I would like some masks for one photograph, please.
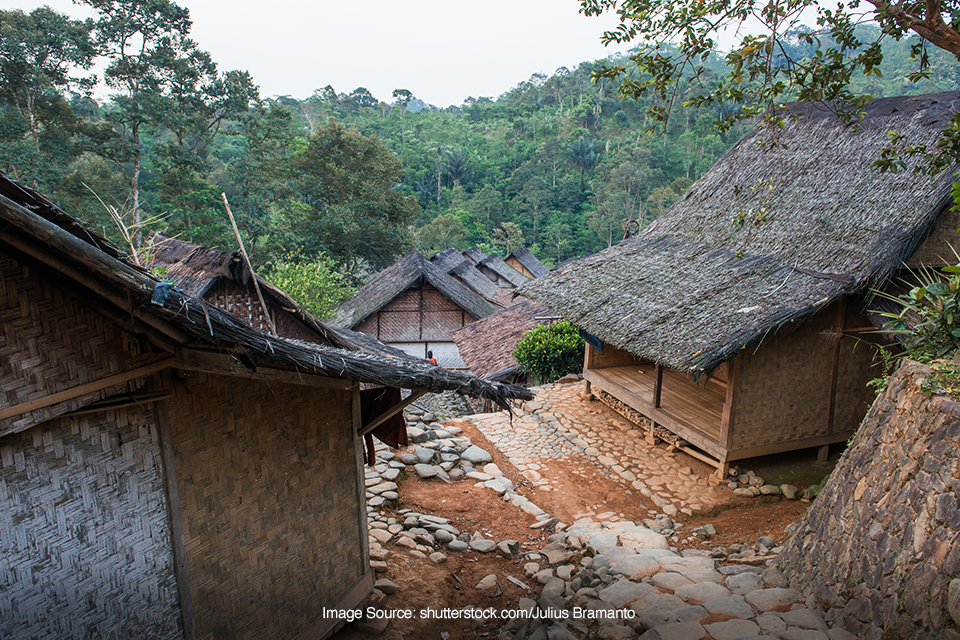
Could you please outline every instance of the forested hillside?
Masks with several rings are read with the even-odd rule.
[[[152,23],[119,20],[116,10],[96,22],[77,23],[46,9],[0,12],[0,169],[34,187],[120,244],[138,244],[136,211],[143,226],[192,242],[232,250],[236,245],[220,193],[226,194],[255,262],[264,269],[325,256],[342,271],[359,279],[416,247],[426,254],[477,244],[504,255],[523,243],[548,265],[619,242],[629,221],[640,229],[663,211],[743,133],[742,124],[721,136],[712,127],[725,108],[684,109],[682,81],[667,128],[652,131],[642,102],[620,98],[616,83],[590,80],[601,60],[532,76],[501,96],[469,96],[462,105],[440,108],[417,101],[415,87],[399,88],[390,96],[374,96],[361,87],[345,93],[325,86],[306,99],[260,97],[254,79],[242,71],[222,72],[189,36],[187,11],[168,4],[169,12]],[[886,46],[881,76],[853,80],[876,97],[956,88],[955,65],[939,51],[930,53],[932,74],[918,84],[904,79],[916,67],[907,40]],[[100,104],[85,94],[95,80],[84,71],[97,56],[111,61],[104,78],[115,98]],[[132,29],[140,29],[146,54],[124,50]],[[815,48],[795,39],[791,57],[814,55]],[[715,73],[725,73],[720,56],[709,62]],[[120,3],[131,18],[136,18],[136,3]]]

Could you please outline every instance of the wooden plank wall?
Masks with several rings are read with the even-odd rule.
[[[185,372],[174,385],[175,395],[168,404],[192,601],[197,638],[291,638],[317,621],[323,606],[330,607],[369,576],[359,515],[363,513],[351,425],[351,391],[321,389]]]
[[[174,574],[157,430],[151,407],[123,409],[55,419],[20,433],[0,438],[0,638],[110,638],[167,639],[182,638],[178,592]]]
[[[101,314],[81,303],[60,288],[45,281],[35,271],[9,256],[0,255],[0,406],[15,405],[138,368],[168,356],[153,352],[142,340],[124,331]],[[0,436],[22,430],[106,397],[140,388],[145,380],[138,378],[120,385],[89,393],[61,403],[0,421]]]

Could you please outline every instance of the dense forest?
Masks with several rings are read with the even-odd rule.
[[[157,15],[139,15],[140,3],[115,0],[86,0],[102,12],[100,20],[79,23],[43,7],[30,13],[0,10],[0,168],[125,247],[141,246],[147,229],[227,250],[237,246],[220,193],[225,193],[255,263],[266,270],[319,260],[358,281],[415,247],[426,254],[477,245],[502,255],[525,244],[548,266],[619,242],[629,221],[634,231],[657,217],[743,133],[744,123],[722,134],[713,127],[727,107],[683,108],[684,89],[693,79],[681,80],[667,126],[648,120],[644,101],[620,98],[618,81],[592,81],[593,70],[618,60],[600,60],[529,77],[502,95],[467,97],[461,105],[439,108],[416,99],[415,87],[397,89],[392,96],[374,96],[362,86],[345,93],[327,85],[305,99],[260,97],[254,80],[244,71],[222,72],[189,36],[189,12],[168,2]],[[881,74],[853,80],[853,87],[880,96],[948,90],[957,87],[956,66],[947,53],[930,51],[930,76],[917,84],[905,78],[918,67],[908,41],[886,43]],[[789,38],[786,54],[797,59],[815,55],[816,46]],[[114,97],[102,104],[89,97],[94,82],[105,83]],[[102,78],[93,78],[86,70],[101,56],[110,62]],[[719,54],[706,63],[713,74],[726,73]],[[710,83],[709,73],[695,81]]]

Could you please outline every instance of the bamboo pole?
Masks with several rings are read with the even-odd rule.
[[[264,313],[272,335],[278,337],[277,330],[261,292],[253,266],[246,251],[239,231],[227,199],[225,191],[222,196],[226,209],[229,218],[242,254],[250,271],[255,289],[260,303]]]

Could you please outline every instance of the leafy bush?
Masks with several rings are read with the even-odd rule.
[[[569,373],[581,373],[583,368],[584,349],[585,343],[577,328],[564,320],[552,325],[541,325],[526,333],[518,343],[513,355],[521,366],[542,381],[546,382],[553,381]]]
[[[288,254],[273,264],[265,279],[286,292],[307,310],[318,318],[323,319],[332,316],[335,308],[344,300],[351,297],[356,291],[350,286],[346,276],[339,271],[332,259],[322,254],[310,261],[294,254]]]
[[[912,288],[909,292],[898,296],[885,296],[902,307],[899,312],[881,314],[889,319],[884,330],[901,336],[905,356],[925,363],[941,358],[950,357],[960,348],[960,265],[943,267],[939,273],[927,268],[921,268],[916,274],[920,285]]]

